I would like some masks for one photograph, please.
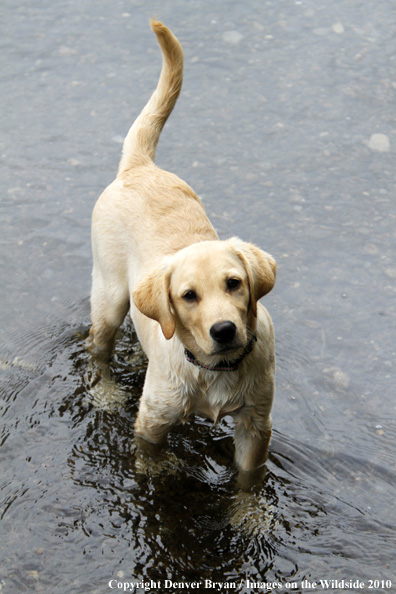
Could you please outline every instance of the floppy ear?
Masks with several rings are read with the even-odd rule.
[[[134,303],[141,313],[150,318],[158,322],[166,339],[170,339],[174,335],[175,329],[175,322],[171,311],[169,294],[171,273],[170,270],[164,270],[158,269],[148,274],[137,286],[132,292],[132,298]]]
[[[244,242],[235,237],[230,240],[245,268],[248,276],[250,295],[250,305],[255,316],[257,316],[257,301],[262,297],[271,291],[275,283],[276,273],[276,263],[273,257],[252,244]]]

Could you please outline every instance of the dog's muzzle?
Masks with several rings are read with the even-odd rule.
[[[185,356],[188,361],[196,366],[209,371],[234,371],[238,370],[239,365],[248,354],[253,350],[254,344],[257,340],[256,334],[254,335],[249,342],[245,348],[241,356],[237,360],[231,361],[224,360],[213,366],[206,365],[202,363],[187,349],[185,349]]]

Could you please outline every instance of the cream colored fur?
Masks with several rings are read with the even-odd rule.
[[[179,42],[165,26],[153,20],[151,25],[163,53],[163,65],[157,88],[126,136],[117,177],[100,197],[93,212],[92,241],[94,263],[92,280],[90,348],[96,356],[109,359],[117,331],[129,309],[140,341],[149,359],[148,367],[134,432],[149,442],[161,444],[172,426],[195,414],[208,416],[216,422],[222,415],[232,414],[235,419],[235,462],[241,473],[250,473],[265,463],[271,432],[271,408],[273,399],[275,366],[273,329],[270,316],[258,300],[271,290],[275,282],[276,264],[272,257],[255,246],[235,238],[220,242],[199,199],[190,187],[175,175],[160,169],[154,164],[155,151],[162,128],[173,108],[181,88],[183,72],[183,53]],[[255,334],[257,339],[251,352],[244,357],[236,371],[211,371],[197,366],[186,360],[185,347],[204,365],[213,366],[224,360],[237,361]],[[231,327],[235,334],[227,339],[223,326]]]

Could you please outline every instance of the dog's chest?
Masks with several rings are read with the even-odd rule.
[[[204,372],[199,374],[196,379],[194,392],[189,396],[189,409],[188,414],[195,414],[210,418],[215,422],[225,415],[234,413],[243,406],[243,395],[239,388],[239,383],[233,374],[216,372],[210,373]]]

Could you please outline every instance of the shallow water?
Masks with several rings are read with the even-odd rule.
[[[30,3],[3,2],[3,134],[1,333],[1,537],[0,592],[112,592],[124,584],[152,579],[151,592],[205,591],[205,579],[229,584],[221,590],[247,593],[271,591],[259,582],[274,583],[273,591],[343,591],[342,579],[363,582],[349,591],[396,591],[394,499],[395,495],[396,216],[395,197],[395,8],[391,0],[360,2],[293,1],[229,3],[123,1],[98,5],[90,0]],[[252,494],[238,492],[232,462],[232,422],[227,418],[216,428],[201,418],[173,431],[159,461],[143,459],[134,448],[132,430],[146,365],[129,321],[123,325],[109,377],[100,380],[83,347],[89,323],[90,256],[89,221],[95,199],[115,173],[123,136],[155,85],[161,59],[147,21],[154,14],[171,27],[183,43],[186,57],[185,80],[181,99],[162,136],[157,162],[185,178],[200,195],[221,237],[238,235],[273,253],[278,263],[277,287],[264,301],[273,318],[277,337],[277,390],[274,408],[274,432],[265,481]]]

